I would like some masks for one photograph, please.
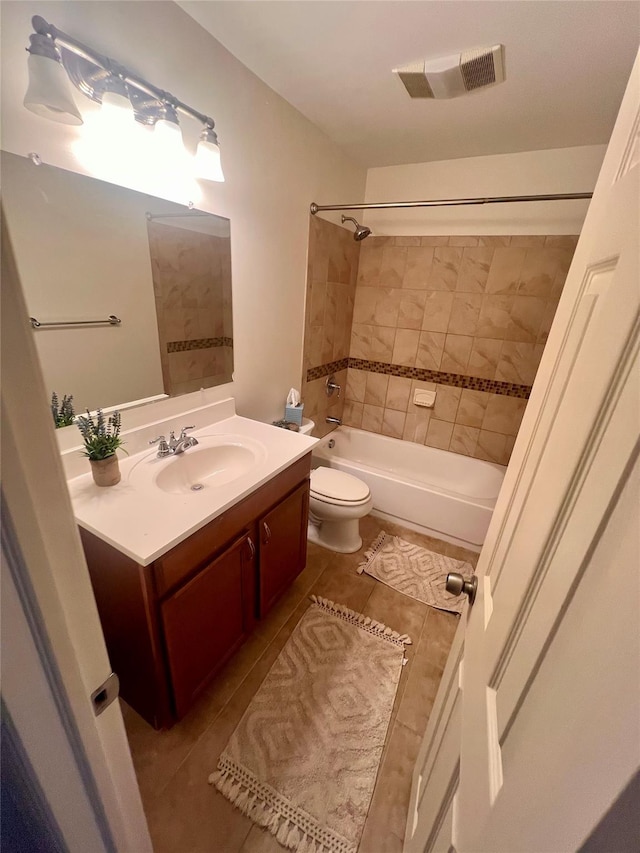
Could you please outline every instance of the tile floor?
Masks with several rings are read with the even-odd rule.
[[[269,834],[252,823],[206,782],[221,752],[253,696],[308,605],[311,592],[345,604],[411,636],[414,644],[406,647],[407,665],[403,668],[376,786],[358,853],[400,853],[403,843],[413,765],[422,739],[459,617],[433,609],[401,594],[366,575],[355,573],[364,551],[382,529],[416,543],[458,559],[465,559],[475,566],[478,555],[369,516],[360,523],[364,546],[357,554],[338,555],[309,543],[307,566],[264,621],[219,674],[188,715],[168,732],[156,732],[123,702],[123,713],[155,853],[283,853],[284,849]]]

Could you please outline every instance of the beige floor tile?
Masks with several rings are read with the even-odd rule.
[[[311,588],[322,574],[329,559],[329,552],[323,549],[324,554],[309,559],[306,567],[263,620],[259,620],[254,631],[257,635],[270,641],[278,632],[286,622],[291,614],[303,600],[308,599]]]
[[[402,669],[379,774],[359,853],[401,853],[413,764],[427,722],[458,619],[412,599],[356,570],[381,529],[432,550],[475,564],[478,555],[368,515],[361,523],[362,547],[356,554],[339,555],[309,543],[307,566],[246,643],[226,665],[185,719],[167,732],[156,732],[130,709],[124,706],[125,721],[156,853],[277,853],[283,849],[270,834],[255,826],[207,783],[221,752],[248,705],[309,604],[309,597],[312,592],[345,604],[411,636],[414,644],[406,647],[407,664]]]
[[[180,790],[174,787],[154,804],[147,812],[154,853],[231,853],[240,849],[253,825],[251,821],[237,810],[222,796],[199,778],[185,779],[180,778],[180,783],[185,782],[187,787]]]
[[[167,731],[157,732],[131,708],[123,702],[123,715],[142,796],[145,802],[162,791],[199,737],[234,694],[241,682],[267,647],[267,641],[254,633],[222,669],[183,719]]]
[[[394,724],[396,720],[409,679],[412,665],[415,655],[415,651],[412,646],[405,646],[405,657],[406,663],[402,668],[389,724],[388,730],[386,734],[383,752],[383,760],[386,753],[390,740]]]
[[[253,825],[251,821],[235,808],[208,783],[208,776],[215,769],[218,757],[267,671],[268,665],[265,672],[255,672],[238,690],[231,701],[200,738],[162,793],[150,801],[144,802],[155,853],[208,853],[213,850],[231,853],[240,849]]]
[[[403,840],[397,836],[383,829],[381,834],[377,827],[370,830],[365,825],[365,831],[361,842],[358,849],[358,853],[402,853],[403,847]]]
[[[271,833],[257,826],[253,826],[242,847],[239,853],[283,853],[284,849]]]
[[[366,575],[358,575],[354,569],[349,570],[338,564],[328,566],[320,577],[311,587],[311,592],[316,595],[324,597],[337,603],[343,604],[361,613],[376,583],[374,579]]]
[[[421,742],[421,737],[397,721],[393,726],[389,746],[382,762],[364,829],[360,847],[360,853],[375,853],[382,848],[378,846],[390,835],[403,840],[409,801],[413,767]]]
[[[428,606],[380,582],[376,581],[362,613],[384,623],[392,629],[410,635],[414,644],[418,642],[428,610]]]
[[[452,641],[458,625],[458,616],[430,608],[420,638],[397,713],[396,720],[406,726],[419,735],[423,735],[432,709]]]

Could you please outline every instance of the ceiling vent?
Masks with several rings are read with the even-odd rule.
[[[436,59],[417,62],[392,70],[400,77],[411,98],[429,98],[444,99],[457,97],[477,89],[483,88],[503,82],[505,78],[504,67],[504,46],[499,44],[491,47],[474,49]]]

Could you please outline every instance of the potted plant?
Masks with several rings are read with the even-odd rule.
[[[63,395],[62,403],[60,404],[56,392],[54,391],[51,398],[51,410],[55,427],[56,429],[68,426],[74,422],[75,414],[73,404],[73,395]]]
[[[111,486],[117,484],[121,478],[116,450],[122,447],[123,442],[120,437],[121,421],[121,414],[116,410],[105,420],[102,410],[98,409],[94,418],[87,409],[87,416],[78,416],[77,420],[78,426],[84,440],[85,449],[84,454],[90,461],[94,482],[99,486]]]

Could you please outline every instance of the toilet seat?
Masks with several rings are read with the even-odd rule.
[[[334,505],[355,507],[366,503],[370,498],[370,490],[366,483],[351,475],[328,467],[321,467],[311,471],[310,486],[310,493],[313,498],[321,502]]]

